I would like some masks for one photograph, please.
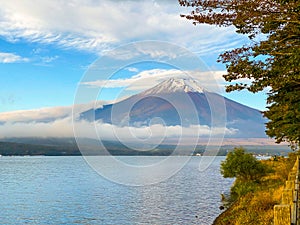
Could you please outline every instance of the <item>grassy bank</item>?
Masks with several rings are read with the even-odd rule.
[[[289,172],[293,166],[296,159],[296,154],[290,154],[289,158],[279,158],[275,160],[271,159],[262,162],[271,168],[271,172],[266,175],[258,182],[251,181],[245,182],[237,179],[231,189],[231,196],[226,200],[231,202],[229,208],[225,211],[214,221],[213,225],[238,225],[245,224],[266,225],[273,224],[273,206],[280,203],[282,191]]]

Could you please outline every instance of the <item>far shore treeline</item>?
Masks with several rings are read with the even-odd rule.
[[[79,156],[81,154],[74,138],[22,138],[20,139],[10,139],[0,140],[0,155],[5,156],[23,156],[28,155],[33,156],[37,155],[54,156]],[[160,145],[156,148],[149,151],[139,151],[131,149],[119,142],[105,141],[103,143],[111,155],[130,155],[134,156],[138,155],[151,156],[167,156],[172,155],[177,145]],[[286,155],[292,150],[287,146],[275,146],[267,145],[265,146],[251,145],[244,146],[247,151],[254,154],[273,155]],[[105,150],[99,149],[99,146],[95,140],[87,140],[87,142],[92,143],[84,148],[85,155],[107,155]],[[218,156],[224,156],[236,146],[230,145],[223,145],[218,152]],[[181,146],[175,155],[189,155],[191,148],[191,146]],[[202,155],[206,146],[202,145],[198,145],[193,152],[194,155]]]

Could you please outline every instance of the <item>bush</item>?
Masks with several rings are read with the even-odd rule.
[[[221,164],[221,173],[225,179],[229,177],[232,178],[234,177],[237,178],[242,181],[258,181],[269,172],[269,169],[267,165],[265,165],[258,160],[252,155],[248,153],[246,153],[244,148],[240,147],[238,148],[234,148],[234,150],[228,154],[225,160]]]

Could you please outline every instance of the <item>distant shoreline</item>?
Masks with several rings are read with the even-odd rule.
[[[37,141],[37,144],[16,142],[6,141],[0,141],[0,155],[5,156],[81,156],[82,154],[75,141],[71,143],[66,141],[48,143],[41,143],[41,141]],[[99,149],[99,146],[94,143],[87,145],[86,149],[84,149],[84,155],[99,156],[111,155],[118,156],[168,156],[172,155],[177,145],[159,145],[154,149],[147,151],[142,150],[140,151],[131,149],[121,143],[111,142],[105,142],[105,149]],[[275,146],[273,145],[244,145],[248,152],[255,154],[270,155],[286,155],[291,151],[288,146],[280,145]],[[180,148],[176,150],[176,155],[181,156],[191,156],[191,146],[180,146]],[[218,151],[218,156],[224,156],[236,146],[234,145],[222,145]],[[206,146],[205,145],[197,145],[192,155],[199,156],[204,154]],[[33,143],[36,142],[32,140]]]

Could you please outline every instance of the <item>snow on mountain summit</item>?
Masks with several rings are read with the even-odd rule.
[[[160,83],[152,88],[147,90],[142,93],[144,95],[156,94],[161,93],[165,93],[184,92],[197,92],[202,93],[205,91],[204,90],[196,80],[189,78],[171,78],[169,79],[164,81]]]

